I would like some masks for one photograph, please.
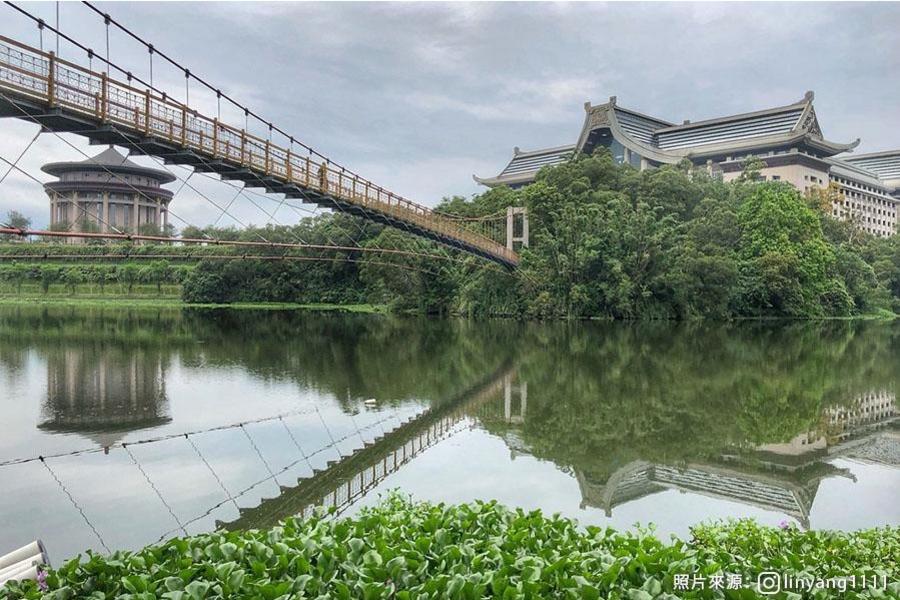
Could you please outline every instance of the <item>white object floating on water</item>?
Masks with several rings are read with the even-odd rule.
[[[374,398],[369,398],[364,401],[365,406],[373,406],[377,405],[377,400]]]
[[[0,557],[0,587],[8,581],[22,581],[28,579],[36,579],[38,575],[38,567],[42,565],[50,565],[45,548],[39,539],[29,544]]]

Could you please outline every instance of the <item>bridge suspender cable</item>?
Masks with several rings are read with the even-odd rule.
[[[297,249],[352,251],[403,255],[437,259],[444,258],[436,255],[425,255],[411,251],[353,246],[330,246],[318,244],[300,244],[272,242],[257,234],[263,240],[259,242],[232,240],[216,240],[192,238],[172,238],[164,236],[145,235],[124,233],[108,223],[102,222],[118,233],[94,233],[84,232],[33,230],[0,229],[0,233],[52,237],[73,237],[91,239],[108,239],[130,241],[177,242],[191,244],[204,244],[213,243],[219,245]],[[10,161],[0,156],[0,160],[8,164],[10,168],[20,172],[38,184],[43,185],[41,181]],[[56,132],[52,132],[56,136],[88,159],[93,161],[91,157],[63,138]],[[144,193],[132,185],[125,183],[137,194],[146,197]],[[193,189],[221,210],[216,203],[188,184]],[[97,165],[102,167],[111,176],[115,175],[108,168],[94,161]],[[190,224],[170,211],[171,215],[189,225]],[[10,101],[5,95],[0,94],[0,98]],[[238,223],[244,224],[232,216]]]
[[[62,482],[55,472],[46,461],[44,457],[39,457],[40,461],[76,510],[81,516],[87,526],[93,533],[107,553],[112,553],[105,541],[97,529],[88,518],[82,507],[78,504],[69,490]]]
[[[9,167],[0,179],[0,184],[2,184],[11,172],[18,169],[18,164],[35,142],[43,131],[41,127],[26,147],[12,163],[8,163],[4,158],[3,160],[9,164]]]

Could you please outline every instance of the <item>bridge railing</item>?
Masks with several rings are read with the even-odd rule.
[[[262,177],[293,184],[358,205],[455,240],[512,264],[518,264],[518,255],[498,242],[458,226],[453,220],[440,216],[426,207],[403,198],[351,172],[334,167],[326,160],[295,153],[266,139],[208,117],[168,96],[146,88],[141,89],[78,65],[0,35],[0,89],[107,124],[116,125],[129,134],[161,139],[175,146],[194,151],[214,161],[249,169]]]

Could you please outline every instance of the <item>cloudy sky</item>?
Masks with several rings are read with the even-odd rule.
[[[198,74],[328,156],[411,199],[433,206],[443,196],[478,192],[471,175],[493,176],[504,166],[516,144],[524,149],[575,142],[582,123],[584,101],[599,103],[616,94],[621,105],[673,121],[696,120],[790,103],[814,89],[816,110],[826,137],[843,143],[861,137],[860,152],[900,148],[900,3],[666,3],[660,4],[490,3],[124,3],[112,2],[101,7]],[[0,187],[0,217],[16,208],[44,227],[49,220],[48,202],[40,186],[15,172]],[[97,153],[81,138],[44,134],[21,161],[23,168],[45,182],[39,166],[47,161],[84,159],[80,152]],[[60,4],[60,28],[100,53],[106,52],[102,20],[78,2]],[[198,193],[186,188],[177,195],[171,210],[186,221],[200,225],[215,221],[218,211]],[[0,120],[0,156],[13,161],[38,130],[32,122]],[[149,53],[113,29],[110,38],[112,58],[146,78]],[[38,45],[37,28],[4,5],[0,7],[0,34]],[[184,76],[156,60],[153,82],[181,100],[184,96]],[[235,193],[224,184],[195,177],[190,183],[217,202],[227,202]],[[268,218],[242,198],[231,212],[244,222],[263,223]],[[214,115],[215,98],[192,86],[191,102]],[[55,2],[25,4],[50,24],[55,23]],[[86,63],[86,57],[62,42],[62,57]],[[298,213],[282,209],[275,217],[284,223],[296,220]],[[222,117],[240,125],[243,118],[224,107]],[[45,32],[44,48],[55,47],[53,35]],[[151,167],[151,158],[136,159]]]

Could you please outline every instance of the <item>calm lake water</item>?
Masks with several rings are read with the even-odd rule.
[[[417,498],[452,502],[494,498],[511,505],[562,513],[585,523],[628,527],[653,522],[661,535],[684,534],[698,521],[751,516],[771,525],[787,520],[805,528],[854,529],[900,523],[900,431],[896,398],[900,358],[900,324],[876,322],[693,324],[653,323],[520,324],[275,311],[106,309],[6,306],[0,314],[0,553],[41,537],[55,563],[86,549],[136,548],[171,536],[220,528],[261,527],[324,503],[348,515],[397,487]]]

